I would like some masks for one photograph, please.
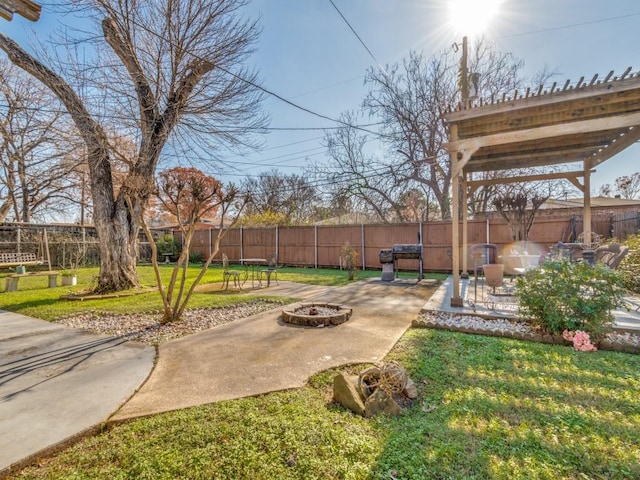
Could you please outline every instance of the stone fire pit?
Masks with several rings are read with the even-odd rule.
[[[282,311],[282,320],[286,323],[297,325],[315,327],[321,326],[338,325],[347,321],[352,316],[352,308],[330,303],[304,303],[300,304],[296,304],[285,307]]]

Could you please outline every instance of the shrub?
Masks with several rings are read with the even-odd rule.
[[[640,293],[640,234],[628,236],[623,243],[629,247],[629,252],[617,268],[625,288],[636,293]]]
[[[622,304],[622,283],[619,274],[603,266],[592,266],[584,262],[573,263],[560,260],[548,260],[538,268],[529,271],[517,280],[516,297],[520,306],[520,313],[525,319],[542,328],[545,332],[559,334],[565,330],[574,331],[583,330],[596,340],[602,338],[613,322],[612,309]]]
[[[205,263],[204,255],[200,252],[190,252],[189,255],[189,263],[192,264],[201,264]]]
[[[354,280],[356,275],[357,270],[358,256],[358,252],[352,247],[348,241],[341,247],[341,254],[344,262],[343,267],[348,271],[348,280]]]
[[[156,240],[156,245],[158,253],[161,256],[168,254],[175,256],[179,255],[180,251],[180,245],[178,241],[174,237],[172,234],[167,234],[162,237]]]

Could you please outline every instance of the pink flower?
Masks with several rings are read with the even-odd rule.
[[[580,330],[573,332],[566,330],[564,330],[562,334],[563,338],[568,341],[573,341],[573,345],[576,350],[581,351],[597,351],[597,347],[592,344],[588,333]]]

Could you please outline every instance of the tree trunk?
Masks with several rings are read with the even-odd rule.
[[[127,213],[126,205],[122,202],[117,204],[113,220],[94,214],[95,225],[100,241],[100,271],[96,290],[100,292],[117,291],[139,286],[136,269],[137,257],[137,242],[138,226],[134,225]]]
[[[136,267],[136,242],[141,212],[139,201],[130,208],[121,189],[118,199],[114,202],[113,183],[107,140],[102,128],[92,117],[80,99],[66,82],[58,75],[23,50],[20,46],[4,35],[0,33],[0,49],[4,50],[13,64],[21,68],[38,79],[56,94],[66,107],[87,146],[87,160],[89,167],[91,182],[91,190],[94,206],[94,222],[100,243],[100,271],[96,292],[116,291],[138,286]]]

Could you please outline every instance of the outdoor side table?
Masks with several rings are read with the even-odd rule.
[[[245,278],[243,284],[247,282],[250,275],[253,289],[255,286],[255,281],[258,280],[258,287],[262,286],[261,276],[257,270],[258,266],[264,266],[267,264],[267,260],[264,258],[242,258],[238,260],[245,268]]]

